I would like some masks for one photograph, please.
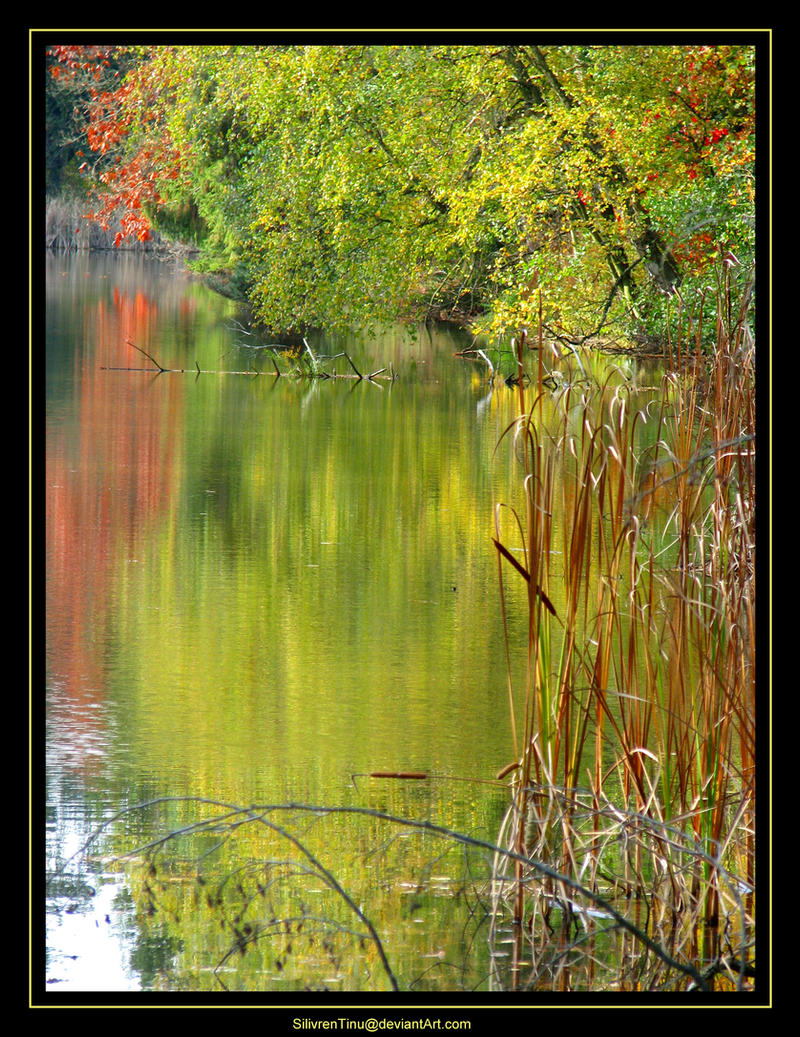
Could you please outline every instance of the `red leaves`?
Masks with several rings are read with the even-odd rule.
[[[716,143],[721,139],[728,135],[729,132],[727,128],[715,128],[712,132],[710,136],[708,134],[704,139],[704,145],[710,145]]]
[[[125,48],[98,46],[72,46],[56,45],[48,48],[47,55],[59,63],[51,66],[51,74],[54,79],[67,77],[74,80],[80,77],[93,79],[98,82],[111,65],[111,60]]]
[[[86,139],[90,150],[101,157],[94,165],[97,172],[95,210],[86,215],[107,229],[111,220],[119,218],[120,230],[115,234],[114,243],[117,248],[124,239],[134,237],[141,242],[151,238],[150,222],[146,214],[164,203],[158,188],[160,182],[179,178],[181,154],[172,145],[163,127],[164,108],[160,101],[163,86],[147,61],[135,66],[120,83],[117,71],[111,71],[111,63],[125,48],[55,46],[47,52],[57,63],[52,66],[52,76],[84,77],[85,83]],[[130,142],[133,129],[140,135],[146,126],[141,144],[130,158]],[[87,173],[90,164],[83,162],[79,170]]]
[[[664,135],[653,140],[657,154],[659,141],[663,148],[663,161],[679,179],[687,177],[692,181],[706,175],[717,175],[721,169],[731,170],[750,161],[754,123],[752,50],[746,46],[689,46],[683,54],[683,59],[663,77],[664,96],[657,112],[654,105],[643,110],[642,128],[655,130],[655,122],[660,116]],[[735,153],[725,156],[725,149],[730,152],[729,143],[742,140],[742,146]]]
[[[672,253],[676,260],[685,268],[691,268],[696,272],[707,266],[715,257],[719,251],[717,244],[709,232],[698,232],[688,240],[673,246]]]

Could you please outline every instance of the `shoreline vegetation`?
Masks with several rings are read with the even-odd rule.
[[[511,945],[511,970],[493,977],[497,989],[697,989],[700,974],[706,989],[743,991],[755,976],[756,626],[755,343],[748,321],[748,297],[731,313],[724,279],[710,312],[684,315],[684,337],[673,344],[659,393],[648,399],[608,380],[566,386],[554,396],[543,391],[541,366],[520,398],[520,417],[506,430],[522,466],[523,510],[498,505],[495,537],[502,608],[510,592],[504,572],[526,579],[529,621],[524,669],[507,675],[516,761],[503,770],[512,775],[511,801],[498,842],[519,856],[499,858],[491,931]],[[623,899],[653,943],[616,926],[585,890]],[[703,319],[716,327],[716,346],[710,358],[701,349]],[[557,616],[545,591],[558,584],[566,604]],[[546,863],[559,877],[541,879],[525,859]],[[680,963],[697,971],[688,982],[680,976]]]
[[[115,242],[116,237],[121,231],[121,221],[117,219],[110,222],[105,228],[87,215],[85,200],[67,193],[47,197],[45,204],[45,248],[50,251],[66,253],[73,252],[129,251],[192,258],[198,254],[198,250],[194,245],[166,239],[154,231],[148,239],[124,238]]]
[[[68,190],[84,200],[89,218],[107,231],[98,237],[81,215],[52,205],[47,241],[62,248],[146,245],[152,241],[192,242],[192,270],[217,277],[214,289],[248,301],[256,323],[279,335],[314,328],[345,332],[430,320],[452,322],[493,343],[506,342],[522,328],[543,327],[545,338],[571,348],[606,340],[637,343],[661,338],[679,296],[686,311],[714,290],[715,269],[731,256],[738,271],[730,286],[737,292],[747,283],[755,257],[756,102],[758,34],[736,43],[558,45],[534,38],[486,43],[271,45],[52,45],[43,49],[47,110],[46,192],[54,198]]]
[[[190,264],[201,257],[203,249],[192,243],[165,237],[153,229],[144,240],[123,235],[121,217],[112,220],[104,227],[87,213],[84,200],[74,195],[64,193],[46,198],[44,227],[46,251],[62,253],[123,252],[146,254],[166,259],[176,259],[187,264],[187,270],[200,278],[213,292],[249,306],[247,287],[235,271],[222,268],[211,271],[193,270]],[[456,325],[461,328],[469,328],[470,314],[460,310],[429,307],[426,314],[426,320]]]

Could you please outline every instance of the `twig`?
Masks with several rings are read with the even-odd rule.
[[[343,356],[345,356],[356,375],[360,381],[363,377],[356,367],[354,363],[348,353],[344,352]]]
[[[306,350],[311,358],[312,367],[316,371],[318,367],[318,363],[317,359],[314,355],[306,339],[303,337],[303,342]]]
[[[595,909],[607,914],[615,924],[632,935],[667,965],[686,975],[702,990],[709,990],[705,977],[694,967],[673,957],[660,945],[618,911],[602,896],[573,879],[529,855],[456,831],[429,821],[402,817],[368,807],[315,805],[291,802],[252,805],[245,807],[202,796],[162,797],[124,808],[103,822],[90,837],[58,870],[51,879],[64,872],[70,861],[86,852],[91,844],[114,822],[138,809],[171,803],[195,803],[225,810],[225,814],[210,821],[195,822],[183,831],[196,831],[238,817],[245,820],[233,822],[236,826],[253,821],[263,824],[286,838],[299,849],[368,928],[394,989],[398,989],[378,936],[371,924],[329,871],[319,862],[295,836],[267,818],[270,813],[308,813],[318,816],[351,814],[372,817],[451,840],[462,845],[485,851],[531,868],[535,872],[560,884],[566,889],[581,894],[594,904]],[[176,831],[149,841],[131,852],[140,854],[163,844],[181,833]]]
[[[129,339],[125,339],[126,343],[141,353],[151,361],[162,374],[168,370],[165,368],[146,351],[134,343]]]
[[[394,991],[399,992],[399,987],[396,978],[391,968],[381,940],[372,923],[332,874],[310,851],[297,837],[281,826],[267,819],[265,815],[270,808],[262,811],[258,808],[252,808],[245,811],[252,819],[259,822],[283,837],[298,849],[309,861],[323,879],[344,901],[366,927],[373,941],[387,976]]]

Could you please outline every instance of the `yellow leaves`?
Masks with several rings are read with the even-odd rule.
[[[412,278],[422,285],[450,276],[449,291],[461,291],[464,285],[495,312],[500,325],[528,316],[516,286],[531,261],[541,266],[565,311],[578,306],[565,287],[567,278],[584,279],[607,295],[617,275],[603,268],[603,246],[636,255],[630,244],[644,199],[687,187],[687,157],[669,148],[677,111],[689,121],[686,48],[625,46],[514,48],[514,74],[506,47],[311,45],[153,48],[148,68],[139,72],[139,100],[158,92],[160,117],[181,147],[195,146],[186,177],[210,225],[227,230],[258,283],[256,293],[287,313],[298,299],[320,319],[336,319],[352,300],[352,313],[363,310],[364,283],[381,299],[410,299]],[[716,142],[714,173],[740,176],[752,153],[749,137],[728,152]],[[698,62],[715,61],[702,75],[716,77],[725,53],[695,54]],[[732,66],[719,81],[745,83]],[[741,187],[731,204],[752,203]],[[317,302],[308,299],[308,282],[312,282]],[[696,187],[708,170],[698,169]]]

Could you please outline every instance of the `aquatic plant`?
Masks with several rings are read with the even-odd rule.
[[[615,975],[598,976],[597,944],[621,935],[617,925],[557,881],[542,880],[523,861],[536,859],[611,899],[623,895],[639,923],[663,946],[710,977],[725,973],[734,988],[751,973],[755,902],[755,349],[748,322],[749,292],[737,312],[730,312],[725,290],[717,299],[715,351],[703,355],[703,307],[688,316],[656,396],[623,380],[570,384],[552,394],[542,390],[542,348],[536,378],[518,380],[520,414],[507,428],[520,460],[523,502],[505,531],[506,506],[498,506],[495,532],[502,606],[508,610],[507,563],[527,582],[527,639],[521,676],[511,671],[516,645],[506,644],[515,761],[502,773],[511,775],[511,801],[498,842],[516,853],[513,872],[498,859],[493,936],[513,932],[512,967],[493,976],[497,987],[549,989],[602,986],[654,989],[670,985],[645,948],[619,947]]]

